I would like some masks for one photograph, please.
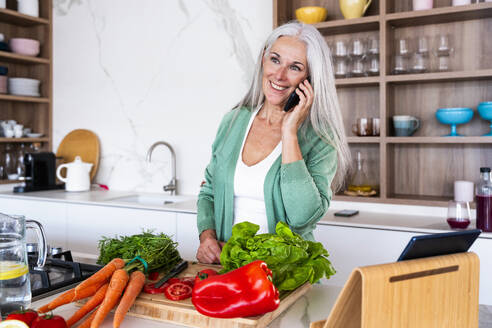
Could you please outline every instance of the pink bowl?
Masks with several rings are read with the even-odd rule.
[[[40,51],[40,43],[38,40],[23,38],[11,38],[9,41],[9,46],[13,53],[15,53],[30,56],[35,56],[39,55]]]

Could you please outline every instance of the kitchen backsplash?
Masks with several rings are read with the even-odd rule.
[[[170,155],[163,146],[154,151],[151,164],[145,163],[145,155],[151,144],[159,140],[167,141],[174,147],[177,157],[177,173],[180,194],[197,194],[204,170],[210,158],[211,145],[221,118],[240,98],[247,89],[258,51],[272,28],[272,0],[168,0],[164,1],[146,0],[135,1],[123,0],[54,0],[54,129],[54,152],[67,132],[79,128],[89,129],[97,134],[101,143],[101,160],[96,182],[109,185],[112,190],[136,190],[161,191],[163,185],[169,182],[171,175]]]

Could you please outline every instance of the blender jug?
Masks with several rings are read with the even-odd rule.
[[[9,313],[23,308],[27,309],[31,301],[31,292],[29,274],[29,268],[26,247],[26,228],[36,230],[39,246],[39,255],[35,269],[42,269],[46,260],[47,248],[45,235],[43,227],[39,222],[32,220],[26,220],[24,216],[12,215],[7,215],[0,213],[0,312],[2,317],[6,317]]]

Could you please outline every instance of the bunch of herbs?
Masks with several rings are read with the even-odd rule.
[[[233,270],[256,260],[265,261],[273,273],[273,282],[280,291],[289,291],[297,288],[306,282],[315,283],[324,276],[328,278],[336,272],[327,257],[328,253],[321,243],[305,240],[298,234],[291,231],[287,224],[279,222],[276,227],[276,234],[256,234],[259,229],[258,225],[248,222],[241,222],[232,227],[232,236],[224,246],[220,258],[223,268],[222,273]]]
[[[100,264],[105,265],[115,258],[120,258],[128,262],[138,256],[144,260],[148,264],[147,271],[163,270],[168,271],[178,263],[181,259],[180,255],[177,249],[177,243],[173,241],[170,237],[163,233],[155,234],[150,231],[143,231],[142,233],[130,236],[118,236],[114,238],[104,237],[99,241],[98,247],[100,251],[100,255],[97,262]],[[144,271],[144,267],[143,262],[136,260],[131,265]]]

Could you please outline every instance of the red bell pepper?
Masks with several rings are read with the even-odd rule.
[[[212,276],[204,280],[196,282],[192,294],[192,302],[197,310],[201,313],[208,316],[220,318],[229,318],[255,316],[275,310],[280,305],[279,292],[272,282],[272,273],[265,262],[258,260],[222,275]]]

